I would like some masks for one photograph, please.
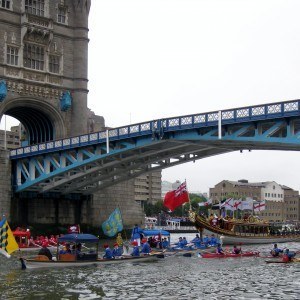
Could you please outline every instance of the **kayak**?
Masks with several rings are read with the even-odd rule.
[[[271,263],[285,263],[283,264],[292,263],[300,263],[300,259],[298,258],[294,259],[296,258],[292,259],[291,261],[277,260],[266,260],[265,262],[270,264]]]
[[[243,252],[239,254],[229,253],[222,254],[214,253],[204,253],[200,255],[199,256],[199,257],[206,258],[229,258],[246,257],[259,256],[259,252],[255,251],[250,251],[246,252]]]

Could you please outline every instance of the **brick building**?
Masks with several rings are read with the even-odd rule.
[[[218,203],[221,200],[227,198],[244,199],[248,197],[258,201],[266,200],[266,209],[256,214],[266,220],[279,222],[288,220],[291,221],[300,221],[299,211],[300,211],[299,191],[296,191],[284,185],[280,185],[274,181],[264,182],[256,182],[252,183],[245,180],[234,181],[224,180],[214,186],[214,188],[209,189],[210,197],[214,203]]]

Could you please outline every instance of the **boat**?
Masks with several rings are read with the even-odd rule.
[[[118,263],[123,262],[138,262],[153,261],[158,260],[165,257],[162,253],[158,254],[150,255],[146,255],[137,257],[129,256],[123,256],[113,259],[106,259],[98,257],[98,244],[99,240],[96,236],[89,234],[66,234],[58,239],[57,253],[55,258],[51,260],[45,255],[38,255],[32,258],[25,258],[21,257],[20,260],[22,269],[43,268],[63,268],[68,267],[97,265]],[[81,251],[74,250],[74,252],[68,253],[62,253],[59,250],[58,252],[59,246],[66,243],[70,243],[75,249],[79,249],[79,245],[81,245]]]
[[[290,261],[282,260],[266,260],[265,262],[269,264],[278,263],[286,264],[295,263],[300,263],[300,258],[295,258]]]
[[[216,247],[208,247],[204,246],[204,245],[199,248],[195,248],[193,244],[191,244],[183,248],[176,248],[175,244],[171,245],[170,245],[170,233],[169,231],[156,229],[144,229],[142,232],[143,237],[147,238],[152,237],[154,240],[159,241],[165,238],[168,240],[168,244],[169,246],[166,248],[162,248],[152,247],[152,252],[155,253],[164,253],[164,255],[169,256],[180,256],[191,257],[192,255],[204,252],[215,252]]]
[[[290,233],[285,235],[281,235],[275,234],[271,227],[271,225],[267,222],[253,218],[248,219],[244,220],[237,219],[233,219],[229,221],[225,219],[222,219],[223,226],[213,226],[204,216],[196,214],[196,213],[192,211],[189,213],[189,217],[201,235],[202,235],[204,228],[208,234],[217,234],[219,238],[224,245],[255,244],[279,243],[292,242],[300,242],[300,234],[298,233],[294,234]]]
[[[170,244],[170,232],[165,230],[153,229],[143,229],[141,232],[142,237],[147,239],[149,243],[149,238],[151,239],[150,244],[150,245],[153,250],[157,250],[162,249],[162,241],[163,239],[167,239],[169,246]],[[153,242],[152,246],[151,243],[151,242]]]
[[[222,254],[216,253],[204,253],[200,255],[199,256],[199,257],[204,258],[232,258],[249,257],[255,257],[259,256],[259,252],[255,251],[246,251],[248,252],[243,252],[238,254],[232,253],[226,253]]]
[[[33,240],[31,240],[31,233],[29,229],[26,230],[19,227],[12,231],[12,232],[15,239],[18,245],[20,251],[37,251],[43,247],[33,242]],[[56,246],[51,245],[50,244],[48,248],[52,251],[56,250]]]

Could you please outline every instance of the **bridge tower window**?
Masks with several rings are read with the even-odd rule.
[[[0,0],[1,5],[1,9],[2,8],[10,9],[11,7],[11,1],[9,0]]]
[[[57,18],[57,22],[59,23],[66,24],[67,22],[67,8],[63,6],[59,6],[58,9]]]
[[[36,45],[30,44],[25,44],[24,46],[23,57],[24,67],[25,67],[38,70],[44,70],[44,61],[45,57],[44,52],[44,48]]]
[[[25,0],[25,9],[26,13],[27,13],[39,16],[44,16],[45,12],[45,1],[43,0]]]
[[[60,70],[59,66],[60,68],[60,60],[59,56],[55,55],[49,55],[49,72],[54,73],[59,73]]]
[[[16,66],[18,65],[19,49],[16,47],[11,46],[7,46],[7,64]]]

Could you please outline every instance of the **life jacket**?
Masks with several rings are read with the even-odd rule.
[[[284,254],[282,258],[282,261],[285,262],[289,262],[290,260],[289,256],[286,254]]]

